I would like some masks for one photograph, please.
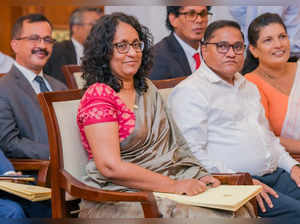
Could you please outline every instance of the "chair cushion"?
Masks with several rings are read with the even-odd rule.
[[[53,107],[55,111],[57,118],[59,129],[61,134],[61,138],[63,151],[63,157],[68,159],[64,159],[64,166],[65,170],[69,172],[72,175],[79,180],[81,180],[81,177],[86,176],[85,168],[88,161],[88,156],[82,145],[79,129],[77,125],[76,118],[80,100],[72,100],[74,101],[54,102]]]
[[[81,76],[82,76],[82,72],[74,72],[73,75],[76,83],[79,89],[82,89],[84,86],[86,82]]]

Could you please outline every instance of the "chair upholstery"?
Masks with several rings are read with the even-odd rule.
[[[83,88],[85,84],[85,80],[83,80],[81,76],[82,74],[81,67],[78,65],[65,65],[62,67],[62,71],[65,77],[67,84],[68,88],[71,89],[81,89]]]
[[[188,76],[182,76],[184,77],[179,77],[170,79],[158,80],[152,80],[153,84],[159,89],[159,92],[162,97],[165,104],[167,103],[167,99],[172,90],[172,88],[176,86],[176,85],[187,77]]]

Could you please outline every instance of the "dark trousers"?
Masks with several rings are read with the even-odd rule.
[[[5,218],[21,218],[25,216],[29,218],[51,218],[51,204],[50,200],[38,202],[33,202],[5,192],[1,191],[0,192],[0,217]]]
[[[291,178],[289,173],[280,168],[279,168],[271,174],[269,174],[262,176],[253,176],[253,178],[257,179],[272,188],[278,193],[279,197],[278,198],[272,197],[274,196],[269,195],[271,199],[274,206],[273,208],[269,208],[265,202],[266,211],[264,214],[259,208],[259,217],[272,217],[281,218],[285,220],[289,220],[289,223],[300,223],[300,188],[298,188],[295,182]]]

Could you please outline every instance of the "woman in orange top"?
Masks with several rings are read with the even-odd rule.
[[[265,108],[266,115],[275,134],[280,137],[281,144],[285,146],[287,151],[300,154],[300,102],[300,90],[295,83],[300,83],[300,62],[288,62],[290,54],[290,45],[286,28],[279,15],[270,13],[266,13],[253,20],[248,29],[249,48],[245,67],[251,67],[251,71],[246,74],[246,78],[250,81],[256,84],[261,94],[262,102]]]

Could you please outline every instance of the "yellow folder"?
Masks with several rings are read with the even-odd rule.
[[[158,197],[165,198],[175,201],[178,203],[204,207],[213,208],[232,211],[237,211],[241,207],[248,201],[254,197],[262,191],[262,187],[258,185],[221,185],[214,188],[210,188],[204,192],[194,196],[181,195],[177,194],[164,193],[154,192],[154,195]]]
[[[51,189],[49,188],[32,185],[16,183],[14,183],[6,181],[0,181],[0,189],[2,190],[18,196],[32,201],[38,201],[47,200],[51,198]]]

